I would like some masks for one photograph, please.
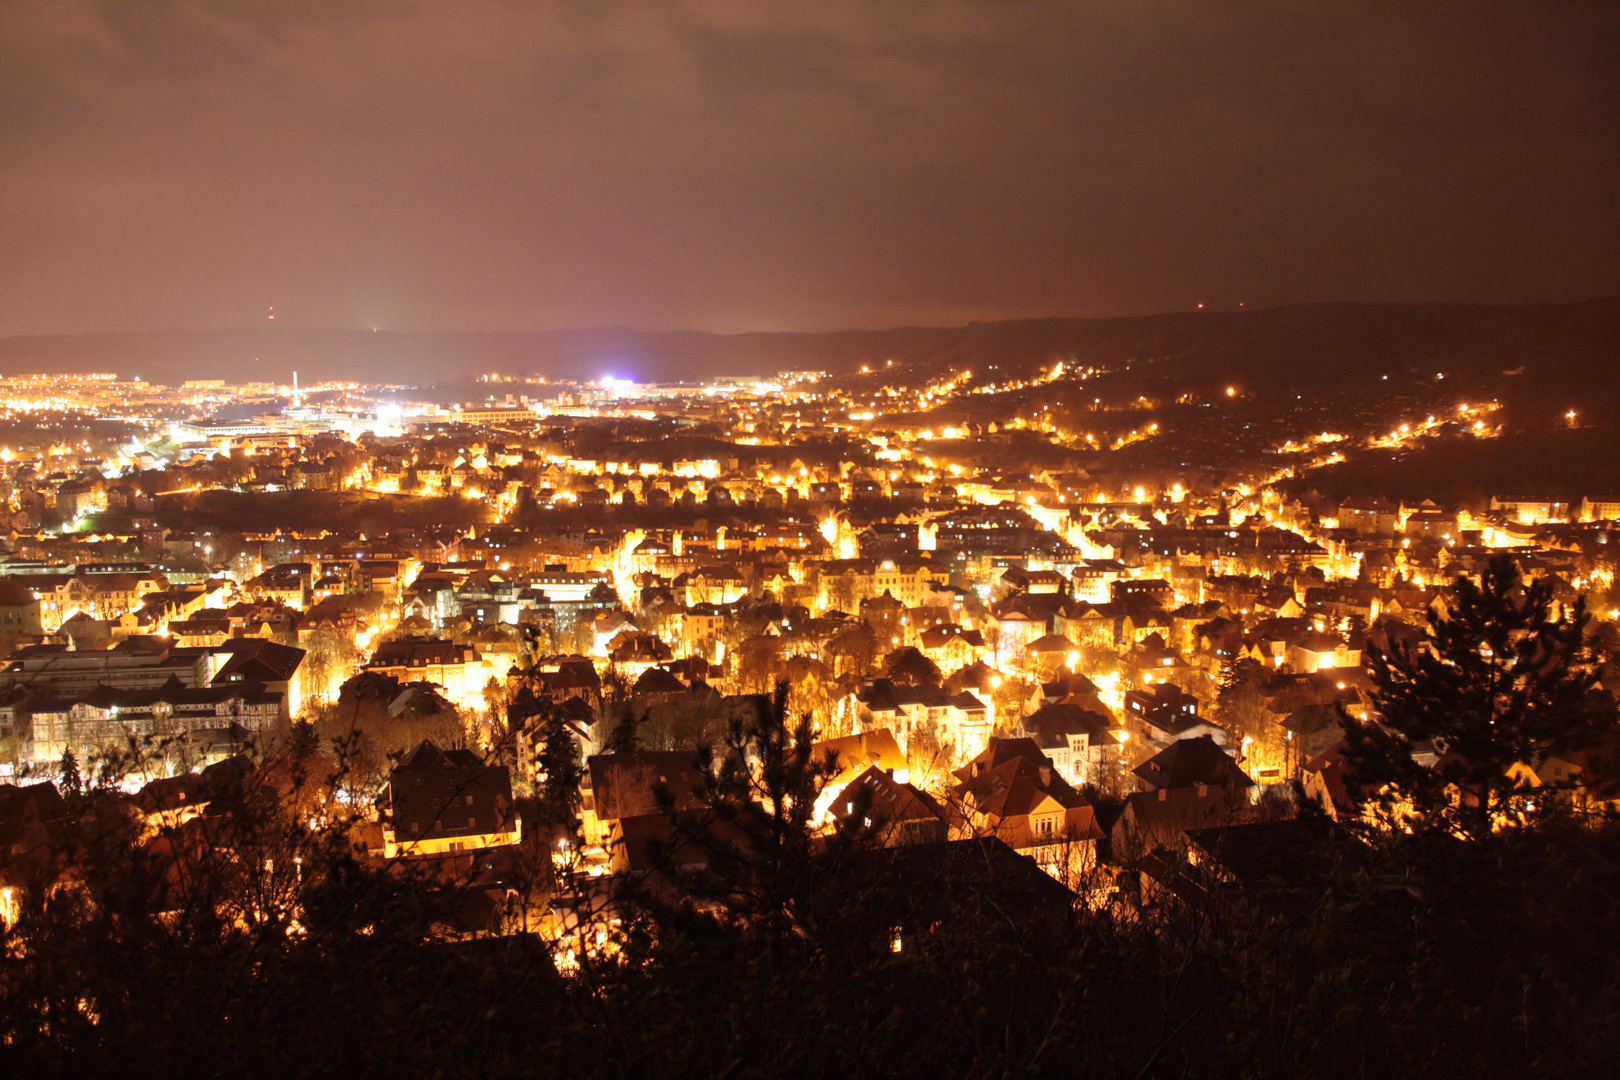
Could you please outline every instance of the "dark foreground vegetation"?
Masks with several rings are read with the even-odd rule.
[[[851,843],[818,855],[789,829],[752,862],[681,897],[664,890],[625,902],[614,950],[560,976],[544,943],[534,935],[444,942],[450,894],[357,861],[337,829],[314,829],[247,792],[228,845],[199,854],[189,875],[98,818],[98,794],[73,795],[85,874],[76,888],[26,910],[6,933],[0,973],[0,1064],[10,1076],[422,1075],[743,1076],[1584,1076],[1620,1055],[1620,826],[1553,817],[1472,842],[1424,834],[1333,847],[1318,864],[1246,896],[1193,880],[1177,899],[1088,910],[992,841],[886,851]]]
[[[432,944],[433,898],[360,869],[341,855],[303,865],[301,927],[160,916],[138,861],[125,860],[89,882],[99,909],[67,904],[32,916],[9,935],[0,1013],[9,1076],[195,1075],[982,1076],[1577,1076],[1619,1054],[1620,831],[1558,824],[1473,843],[1407,839],[1285,895],[1246,900],[1224,897],[1137,915],[1024,906],[993,860],[962,859],[946,868],[953,879],[938,909],[934,927],[891,951],[893,912],[907,909],[916,883],[902,872],[855,875],[861,893],[799,922],[784,942],[764,941],[765,923],[644,913],[626,929],[622,953],[562,979],[535,938]],[[255,892],[250,873],[220,889]]]

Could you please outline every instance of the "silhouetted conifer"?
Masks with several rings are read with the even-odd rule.
[[[1435,827],[1476,839],[1489,834],[1504,818],[1520,818],[1528,810],[1528,784],[1513,771],[1516,764],[1536,765],[1548,755],[1594,748],[1614,729],[1614,699],[1594,691],[1599,672],[1583,635],[1589,619],[1583,601],[1556,611],[1550,580],[1526,581],[1512,556],[1494,556],[1478,582],[1458,577],[1448,602],[1428,613],[1427,634],[1415,647],[1367,651],[1377,713],[1368,723],[1344,718],[1352,783],[1386,811],[1421,827]]]

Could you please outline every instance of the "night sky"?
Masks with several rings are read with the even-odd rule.
[[[0,334],[263,326],[273,304],[278,325],[410,329],[530,329],[605,325],[723,330],[873,327],[1037,315],[1101,315],[1329,300],[1556,301],[1620,293],[1620,6],[1592,4],[822,4],[380,3],[7,3],[0,5]]]

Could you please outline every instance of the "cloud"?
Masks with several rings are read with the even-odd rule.
[[[1600,6],[1413,7],[835,3],[459,3],[5,5],[0,11],[0,246],[0,332],[251,324],[270,304],[301,325],[506,328],[616,323],[725,329],[873,325],[1050,312],[1096,314],[1244,300],[1251,305],[1313,299],[1541,299],[1613,292],[1620,68],[1611,55],[1620,16]]]

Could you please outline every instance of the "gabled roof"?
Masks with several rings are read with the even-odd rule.
[[[1036,765],[1050,766],[1052,762],[1033,740],[1028,738],[1013,738],[991,737],[983,751],[960,769],[954,771],[953,775],[964,780],[980,771],[997,767],[1009,761],[1023,757]]]
[[[661,667],[649,667],[637,679],[632,688],[632,693],[636,695],[671,694],[684,693],[687,688],[674,674]]]
[[[1254,783],[1215,742],[1212,737],[1206,735],[1195,738],[1178,740],[1133,771],[1134,775],[1155,789],[1174,788],[1190,788],[1198,785],[1250,788]]]
[[[1347,831],[1321,813],[1304,817],[1190,830],[1187,834],[1189,841],[1202,850],[1237,884],[1250,887],[1320,881],[1328,871],[1334,851],[1354,851],[1361,847]]]
[[[904,933],[922,932],[951,920],[961,920],[988,896],[1003,910],[1018,912],[1021,921],[1063,918],[1075,902],[1075,895],[1027,856],[1019,854],[997,837],[987,837],[943,842],[877,847],[855,853],[839,873],[816,876],[817,902],[810,907],[818,921],[835,924],[847,911],[861,912],[861,927],[882,927],[883,937],[875,945],[889,949],[892,928],[900,927]]]
[[[443,750],[430,740],[423,740],[400,764],[394,772],[425,773],[442,770],[456,770],[476,768],[483,763],[472,751],[465,749]]]
[[[604,821],[661,814],[661,809],[654,790],[661,786],[668,789],[677,810],[695,809],[698,805],[695,790],[701,779],[695,753],[689,751],[637,751],[630,753],[592,756],[587,761],[597,816]]]
[[[841,818],[858,811],[878,824],[923,820],[946,821],[945,811],[934,798],[914,786],[896,780],[891,771],[872,765],[847,785],[834,801],[832,811],[834,817]]]
[[[1025,653],[1060,654],[1066,654],[1075,650],[1077,646],[1064,636],[1055,634],[1047,634],[1035,639],[1025,646]]]
[[[22,786],[0,784],[0,853],[9,853],[11,847],[31,822],[48,823],[58,821],[67,816],[67,805],[55,785],[48,781]]]
[[[834,763],[840,771],[829,783],[847,782],[872,767],[888,770],[907,768],[907,761],[891,731],[885,727],[868,732],[816,742],[812,748],[812,755],[818,760],[829,753],[834,754]]]
[[[450,641],[438,639],[407,639],[380,643],[365,666],[373,668],[408,667],[423,667],[431,665],[460,664],[471,660],[474,654],[472,648],[460,646]]]
[[[1137,792],[1127,796],[1125,809],[1111,831],[1115,858],[1144,854],[1160,844],[1170,843],[1188,830],[1216,827],[1226,824],[1233,813],[1224,788],[1212,787],[1202,790],[1190,787],[1160,789],[1156,792]]]
[[[16,575],[0,576],[0,607],[25,607],[38,604],[39,602],[32,589],[28,588]]]
[[[211,801],[239,788],[253,770],[252,762],[244,755],[235,755],[195,773],[188,773],[148,782],[134,798],[135,805],[145,812],[150,813]]]
[[[423,741],[390,775],[388,803],[395,835],[400,844],[435,838],[478,835],[504,831],[511,826],[513,813],[510,774],[505,766],[488,766],[469,750],[443,750],[430,741]]]
[[[919,634],[920,643],[924,649],[936,649],[944,647],[953,639],[960,639],[970,647],[981,648],[985,646],[982,633],[976,630],[965,630],[956,624],[947,624],[926,629]]]
[[[1344,499],[1340,504],[1340,508],[1385,513],[1396,513],[1396,506],[1383,496],[1356,496]]]
[[[623,663],[628,662],[658,663],[667,662],[673,658],[672,650],[656,635],[648,633],[623,631],[612,641],[609,655],[614,661]]]
[[[1044,705],[1024,721],[1025,729],[1035,733],[1042,745],[1067,745],[1067,738],[1071,735],[1085,734],[1094,743],[1110,737],[1115,729],[1109,719],[1075,704],[1051,703]]]
[[[229,652],[232,656],[221,668],[214,678],[215,683],[250,680],[266,683],[289,681],[304,659],[305,650],[258,638],[240,638],[230,640],[216,647],[216,651]]]
[[[1052,767],[1052,762],[1031,739],[992,739],[985,751],[955,774],[962,780],[953,793],[966,804],[987,817],[1002,819],[1030,814],[1049,798],[1066,810],[1088,808],[1089,804]]]

